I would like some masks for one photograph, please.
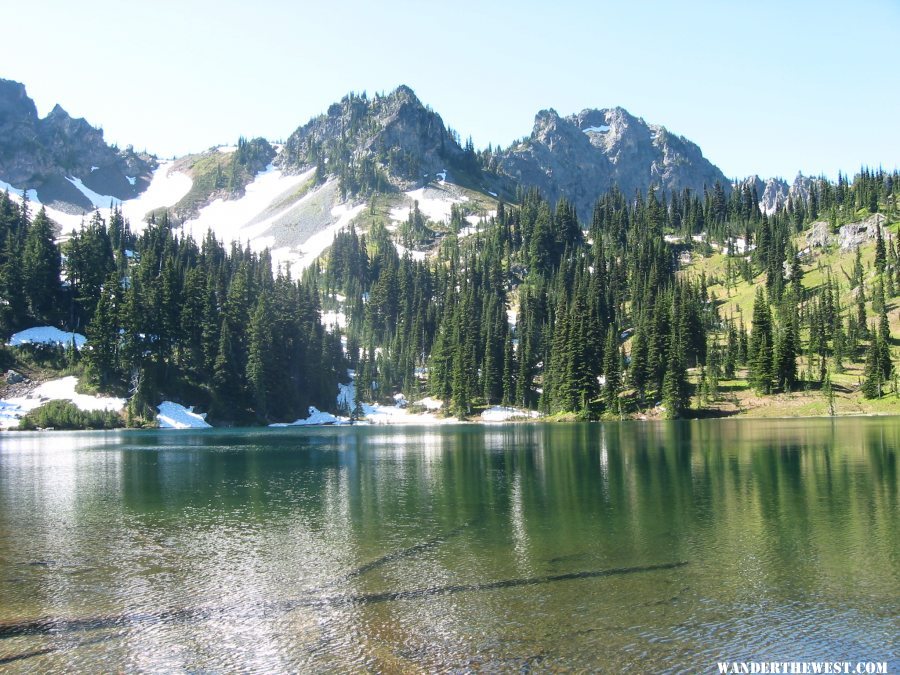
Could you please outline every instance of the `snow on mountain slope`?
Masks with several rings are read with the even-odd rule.
[[[114,197],[105,195],[101,195],[93,190],[84,185],[81,179],[70,177],[65,178],[91,202],[95,209],[109,208],[111,204],[119,203],[121,201]]]
[[[150,184],[144,192],[135,199],[122,202],[121,207],[123,215],[130,223],[133,231],[138,231],[143,228],[144,219],[147,213],[156,209],[172,206],[185,196],[191,189],[193,182],[189,175],[181,172],[171,171],[173,162],[166,161],[161,163],[154,172]]]
[[[289,198],[290,194],[311,177],[312,171],[298,175],[285,175],[279,170],[270,165],[266,170],[258,174],[253,182],[247,185],[243,197],[236,199],[217,199],[200,210],[198,216],[184,223],[183,230],[198,239],[203,237],[208,230],[212,230],[217,238],[225,242],[237,240],[254,242],[276,221],[295,205],[289,204],[279,210],[273,210],[276,204]]]
[[[184,223],[182,231],[200,241],[210,229],[223,242],[239,241],[248,244],[257,252],[269,247],[275,265],[290,263],[293,269],[302,269],[308,266],[331,244],[336,233],[346,226],[364,210],[365,204],[341,203],[337,180],[333,179],[313,188],[309,186],[314,170],[295,175],[285,174],[271,165],[246,186],[244,197],[231,200],[218,199],[200,210],[198,216]]]
[[[297,255],[292,254],[290,248],[278,248],[272,251],[273,261],[282,261],[295,262],[299,270],[304,269],[313,263],[317,257],[323,253],[332,243],[336,234],[342,229],[348,226],[352,220],[362,213],[366,206],[364,203],[353,206],[345,203],[334,206],[331,210],[331,216],[337,219],[334,223],[309,237],[298,247],[299,251]]]
[[[123,201],[108,195],[101,195],[86,187],[80,179],[70,177],[66,179],[91,201],[105,220],[110,218],[110,203],[120,208],[124,216],[130,223],[133,231],[139,232],[143,229],[144,219],[149,211],[174,205],[191,189],[192,179],[184,173],[170,171],[173,162],[167,161],[159,164],[147,189],[138,198]],[[72,214],[41,204],[35,190],[28,190],[29,207],[33,217],[44,206],[49,218],[59,224],[65,234],[77,229],[90,217],[90,213]],[[24,191],[0,180],[0,190],[7,190],[20,199]]]
[[[68,231],[80,227],[83,220],[84,216],[80,215],[65,213],[51,207],[45,207],[48,217],[59,224],[63,229],[63,231]],[[36,190],[30,189],[27,192],[27,197],[29,204],[29,211],[32,217],[38,213],[43,205],[38,199]],[[8,191],[11,197],[15,197],[20,201],[25,191],[1,180],[0,181],[0,191]]]

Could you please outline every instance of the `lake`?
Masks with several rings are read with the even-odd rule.
[[[524,670],[715,671],[718,660],[877,661],[900,667],[900,417],[827,420],[715,420],[690,422],[480,425],[133,432],[0,434],[0,669],[12,672],[84,671],[201,672]]]

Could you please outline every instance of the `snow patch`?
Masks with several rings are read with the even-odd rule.
[[[408,206],[394,207],[390,212],[390,220],[397,222],[402,222],[407,220],[413,208],[413,202],[418,202],[420,212],[428,219],[435,222],[450,222],[451,206],[468,201],[468,197],[456,194],[447,190],[437,190],[433,188],[421,188],[404,193],[410,202]],[[440,196],[432,196],[436,194]]]
[[[205,421],[206,413],[199,414],[193,412],[193,406],[187,407],[181,405],[170,401],[163,401],[157,408],[159,412],[157,419],[160,428],[173,429],[188,429],[209,428],[212,426]]]
[[[605,133],[610,131],[610,126],[606,125],[599,125],[595,126],[586,127],[583,131],[585,133]]]
[[[110,195],[102,195],[84,185],[81,179],[70,177],[65,178],[84,195],[92,204],[95,209],[109,208],[111,204],[117,204],[122,201]]]
[[[430,411],[435,411],[439,410],[444,406],[443,401],[432,397],[426,397],[416,402],[416,404],[425,408]]]
[[[394,394],[395,405],[385,406],[378,404],[361,403],[362,416],[361,423],[377,425],[385,424],[398,425],[435,425],[459,422],[457,418],[438,418],[433,413],[441,409],[443,405],[441,401],[429,397],[419,400],[417,404],[425,407],[429,412],[423,413],[409,413],[408,408],[408,400],[403,393]],[[349,384],[340,384],[337,399],[338,405],[347,410],[352,412],[356,406],[355,372],[348,369]]]
[[[419,262],[424,261],[427,257],[428,253],[425,251],[419,251],[405,248],[405,247],[398,243],[395,243],[395,247],[398,253],[401,258],[407,253],[409,253],[412,259]]]
[[[540,417],[540,413],[536,411],[504,406],[493,406],[481,412],[481,420],[487,422],[504,422],[517,419],[535,419]]]
[[[328,311],[326,312],[322,312],[321,321],[322,325],[327,328],[336,328],[345,329],[347,325],[347,319],[344,312],[334,311]]]
[[[91,166],[90,168],[90,172],[92,173],[95,171],[99,170],[99,167],[95,166]]]
[[[19,346],[27,344],[44,344],[55,345],[66,347],[70,345],[74,339],[76,348],[81,349],[87,341],[85,336],[78,333],[63,331],[55,327],[49,326],[37,326],[16,333],[12,335],[8,344],[10,346]]]
[[[127,181],[128,181],[130,185],[135,186],[136,184],[136,177],[126,176],[125,177]]]
[[[0,190],[5,191],[20,198],[26,195],[29,203],[29,212],[32,218],[44,207],[48,217],[62,226],[63,230],[71,230],[80,227],[83,221],[83,215],[71,214],[60,211],[53,208],[44,206],[38,199],[36,190],[30,189],[26,191],[21,189],[16,188],[10,184],[0,180]]]

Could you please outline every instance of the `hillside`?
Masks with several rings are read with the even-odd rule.
[[[851,215],[854,221],[833,228],[825,221],[814,221],[790,238],[802,270],[803,303],[794,309],[803,318],[824,294],[832,294],[836,317],[846,324],[852,313],[865,317],[866,325],[875,325],[880,313],[877,287],[883,282],[890,291],[896,283],[884,281],[876,266],[877,228],[881,230],[886,248],[895,252],[884,256],[891,258],[889,272],[896,274],[897,257],[896,245],[900,240],[900,222],[862,208]],[[835,363],[834,338],[811,355],[809,349],[816,328],[806,327],[799,336],[807,349],[797,356],[797,369],[805,381],[794,392],[784,392],[771,396],[759,396],[748,383],[749,369],[738,369],[735,379],[720,379],[718,401],[695,401],[695,405],[713,415],[737,414],[754,417],[814,416],[831,414],[828,397],[818,377],[822,364],[821,348],[827,351],[825,363],[833,390],[833,415],[900,414],[900,397],[895,395],[872,399],[865,397],[862,385],[866,378],[865,352],[859,346]],[[707,281],[709,294],[722,317],[735,317],[751,331],[756,289],[766,285],[765,273],[745,275],[738,271],[743,256],[728,256],[723,244],[699,236],[687,246],[677,245],[691,258],[681,273],[694,278],[702,275]],[[894,293],[887,292],[883,305],[891,336],[900,335],[900,302]],[[891,358],[896,359],[900,340],[890,337]],[[862,271],[862,285],[854,282],[859,265]],[[896,391],[896,381],[887,381],[884,388]],[[865,298],[862,311],[858,304],[861,287]],[[698,371],[691,374],[693,381],[699,385]]]

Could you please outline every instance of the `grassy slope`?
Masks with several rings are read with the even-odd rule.
[[[726,415],[737,414],[753,417],[788,417],[829,415],[828,402],[816,385],[793,393],[759,397],[747,384],[746,378],[731,381],[720,380],[720,399],[697,411],[699,415]],[[856,361],[844,361],[845,373],[832,373],[835,398],[835,411],[837,415],[900,414],[900,396],[890,393],[877,400],[866,400],[857,389],[862,379],[864,354]],[[816,250],[803,264],[803,286],[808,289],[819,288],[828,274],[841,283],[841,303],[844,318],[853,306],[846,274],[851,274],[855,259],[855,251],[842,251],[836,245],[824,251]],[[709,285],[710,296],[718,300],[720,317],[743,317],[746,327],[750,327],[756,285],[765,283],[765,275],[758,275],[750,285],[740,278],[732,289],[727,289],[721,284]],[[705,271],[708,278],[725,279],[726,256],[718,251],[707,257],[693,253],[691,264],[685,268],[685,273],[698,275]],[[868,282],[874,279],[875,240],[861,246],[861,259],[866,274],[867,294],[870,290]],[[894,297],[886,303],[892,336],[900,336],[900,298]],[[896,239],[900,230],[900,222],[886,226]],[[806,247],[804,231],[795,237],[799,249]],[[897,363],[899,341],[895,339],[891,350]],[[803,373],[807,364],[803,357],[798,360],[798,372]],[[876,317],[868,301],[867,312],[871,323]],[[698,373],[691,373],[694,382]]]

